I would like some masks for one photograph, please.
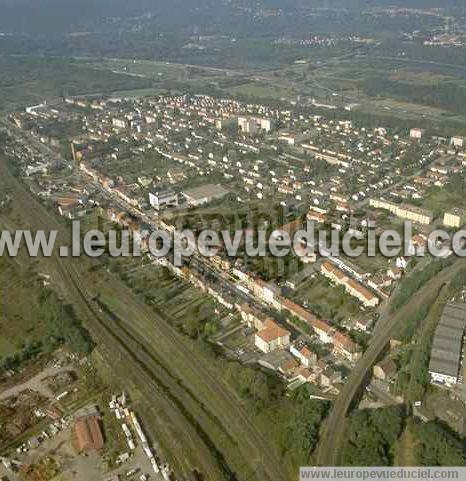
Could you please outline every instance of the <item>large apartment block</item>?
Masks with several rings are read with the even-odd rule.
[[[459,228],[466,223],[466,212],[461,209],[454,209],[448,212],[445,212],[443,220],[443,224],[447,227],[455,228]]]
[[[414,206],[405,204],[397,204],[381,199],[370,199],[370,206],[379,209],[387,210],[399,218],[412,221],[421,224],[430,225],[433,220],[433,212]]]

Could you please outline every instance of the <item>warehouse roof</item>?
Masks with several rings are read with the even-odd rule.
[[[93,415],[92,416],[82,417],[77,419],[75,425],[75,429],[77,440],[77,447],[79,452],[102,449],[104,445],[104,440],[98,416]]]
[[[443,312],[434,336],[429,367],[429,372],[453,377],[457,377],[460,369],[461,355],[464,334],[466,326],[466,304],[452,303],[446,305]]]
[[[207,184],[202,186],[190,189],[183,191],[183,195],[190,201],[203,201],[220,198],[229,192],[220,185],[216,184]]]

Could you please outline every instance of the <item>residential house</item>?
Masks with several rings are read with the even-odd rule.
[[[381,361],[374,366],[373,371],[374,376],[378,379],[385,381],[390,380],[395,375],[397,371],[397,367],[393,360],[387,357]]]
[[[325,261],[322,265],[321,270],[322,274],[338,285],[342,285],[349,294],[356,298],[366,307],[374,307],[378,305],[380,301],[379,298],[365,287],[355,280],[346,275],[343,271],[329,261]]]
[[[262,330],[258,331],[255,335],[255,346],[263,352],[268,353],[276,350],[289,348],[290,342],[290,332],[280,326],[275,322],[269,319]]]

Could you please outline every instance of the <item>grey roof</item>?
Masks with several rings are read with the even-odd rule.
[[[187,198],[195,201],[202,200],[206,198],[217,198],[225,195],[229,192],[220,185],[214,184],[207,184],[202,186],[193,188],[183,191],[183,195]]]
[[[440,333],[436,333],[432,345],[433,349],[437,349],[444,350],[448,352],[456,352],[461,351],[462,344],[462,340],[460,336],[454,337],[446,336]]]
[[[429,372],[434,373],[446,375],[446,376],[457,377],[459,372],[459,365],[455,362],[448,362],[443,360],[439,358],[431,358],[429,368]]]
[[[459,356],[457,352],[449,352],[442,349],[436,349],[434,348],[431,353],[431,360],[432,358],[436,359],[440,359],[445,362],[454,363],[458,365],[459,360]]]
[[[451,303],[446,305],[436,330],[432,345],[432,349],[429,367],[429,371],[454,377],[458,376],[460,365],[463,340],[466,324],[466,304]]]
[[[442,314],[439,324],[441,326],[446,326],[454,328],[464,332],[466,325],[466,304],[448,304],[445,308]]]

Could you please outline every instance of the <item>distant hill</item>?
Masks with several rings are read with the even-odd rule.
[[[58,33],[73,32],[91,28],[100,30],[104,27],[111,28],[113,18],[128,18],[151,14],[160,27],[177,29],[185,28],[194,23],[198,24],[218,22],[220,26],[228,25],[229,13],[237,7],[256,9],[261,7],[270,8],[280,8],[286,11],[292,11],[297,8],[331,8],[358,9],[374,6],[391,6],[424,8],[433,7],[465,7],[464,0],[227,0],[221,1],[209,0],[47,0],[0,0],[0,31],[20,33]],[[103,26],[102,19],[107,19]]]

